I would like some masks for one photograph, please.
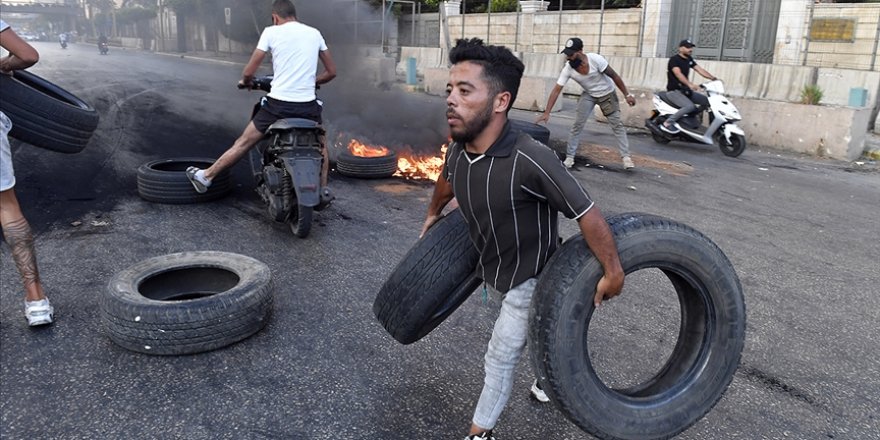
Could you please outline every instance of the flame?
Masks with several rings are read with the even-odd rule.
[[[405,146],[395,149],[398,159],[398,169],[394,176],[412,180],[427,180],[436,181],[442,170],[448,144],[442,144],[439,155],[423,154],[415,154],[410,146]],[[361,157],[380,157],[390,155],[392,150],[386,146],[376,145],[369,145],[359,140],[351,138],[347,148],[351,154]],[[341,147],[344,143],[340,138],[336,144]]]
[[[348,147],[349,151],[355,156],[364,157],[380,157],[389,155],[390,151],[389,149],[383,146],[368,146],[354,139],[352,139]]]

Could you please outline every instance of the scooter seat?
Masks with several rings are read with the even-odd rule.
[[[677,109],[680,108],[680,107],[670,100],[668,98],[668,93],[666,92],[659,92],[655,95],[657,96],[664,102]]]
[[[287,131],[295,129],[316,130],[322,129],[322,125],[312,120],[301,118],[286,118],[284,119],[280,119],[269,126],[266,133],[271,133],[277,131]]]

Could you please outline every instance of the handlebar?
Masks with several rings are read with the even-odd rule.
[[[240,82],[236,85],[238,89],[258,89],[267,92],[271,92],[271,83],[274,75],[267,75],[265,76],[256,77],[252,79],[250,84],[244,84]]]

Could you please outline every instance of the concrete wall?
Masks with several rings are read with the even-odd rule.
[[[880,60],[875,52],[877,48],[878,22],[880,18],[880,4],[816,4],[813,14],[813,19],[822,18],[846,18],[856,20],[854,32],[855,36],[854,42],[831,42],[811,41],[808,48],[806,64],[813,66],[871,70],[880,71]]]
[[[604,54],[636,56],[637,52],[642,12],[640,8],[606,10],[603,19],[599,10],[572,11],[547,11],[531,13],[464,14],[448,18],[449,34],[453,44],[456,39],[478,37],[491,44],[508,46],[512,51],[531,52],[558,53],[568,37],[577,36],[583,40],[587,51],[600,51]],[[600,19],[602,23],[601,47],[599,39]]]

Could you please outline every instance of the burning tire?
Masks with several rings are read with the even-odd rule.
[[[3,95],[0,101],[0,108],[14,124],[9,135],[31,145],[62,153],[78,153],[85,148],[98,124],[99,116],[95,109],[85,102],[62,88],[34,74],[24,71],[15,71],[13,76],[0,75],[0,89]]]
[[[384,178],[391,177],[398,170],[397,157],[396,152],[390,151],[385,155],[374,157],[368,157],[356,156],[347,150],[341,152],[336,159],[336,169],[340,174],[351,177],[368,179],[375,178]]]
[[[151,202],[171,204],[184,204],[206,202],[221,198],[228,194],[231,189],[231,182],[228,170],[224,170],[213,179],[212,184],[204,194],[197,193],[186,176],[185,171],[189,165],[204,169],[212,165],[215,160],[206,158],[172,158],[150,161],[139,167],[137,171],[137,184],[140,197]]]
[[[595,371],[589,355],[588,338],[589,324],[594,310],[592,296],[603,269],[579,235],[571,238],[555,253],[541,274],[531,305],[529,339],[533,362],[543,389],[560,410],[579,427],[599,438],[643,439],[670,438],[694,424],[716,404],[730,383],[739,363],[745,335],[745,309],[741,285],[733,267],[722,251],[708,238],[690,227],[662,217],[643,214],[622,214],[608,218],[620,255],[621,263],[626,274],[645,269],[659,269],[669,279],[678,295],[681,319],[677,343],[662,367],[645,382],[623,389],[612,389],[606,386]]]
[[[536,140],[546,145],[549,145],[550,132],[548,128],[534,123],[511,119],[511,128],[519,130],[529,135]]]
[[[259,331],[267,322],[273,300],[270,269],[264,263],[242,255],[220,252],[185,252],[156,257],[142,261],[116,274],[110,281],[101,301],[101,309],[108,336],[117,344],[127,349],[148,354],[169,355],[191,354],[217,349],[241,340]]]
[[[378,293],[373,306],[375,316],[392,337],[402,344],[409,344],[419,340],[439,325],[465,301],[481,283],[475,274],[479,256],[468,235],[466,223],[459,211],[455,210],[438,221],[415,244],[396,267]]]

